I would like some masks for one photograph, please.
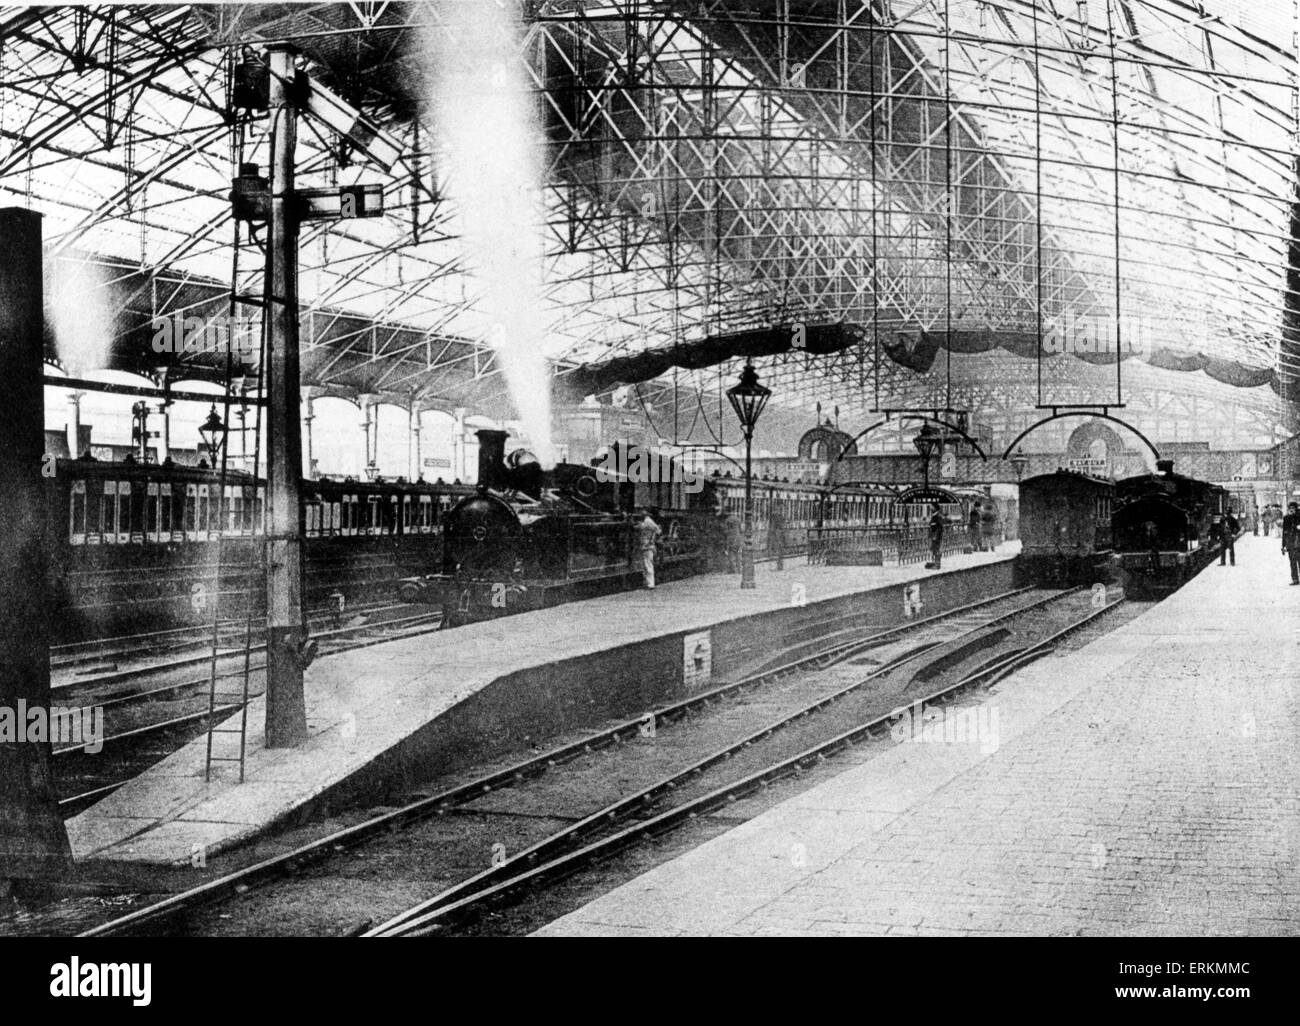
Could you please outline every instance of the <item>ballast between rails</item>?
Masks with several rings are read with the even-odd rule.
[[[796,658],[672,704],[623,721],[596,734],[550,750],[464,784],[355,825],[287,853],[270,858],[87,931],[83,936],[107,936],[129,933],[236,893],[240,889],[278,877],[286,871],[362,842],[378,833],[443,812],[495,790],[541,774],[574,758],[617,744],[625,737],[634,737],[650,722],[661,726],[738,692],[804,668],[822,668],[910,631],[924,628],[1021,595],[1033,589],[1020,588],[883,630],[861,639]],[[970,634],[1070,593],[1064,591],[972,627]],[[899,664],[923,655],[926,649],[916,649],[899,658]],[[836,700],[836,695],[814,704],[823,705]],[[886,672],[893,664],[872,673]],[[808,714],[804,711],[791,720]]]
[[[585,847],[537,865],[545,849],[556,846],[563,835],[575,836],[620,818],[653,801],[709,767],[771,735],[777,729],[863,686],[867,682],[923,655],[926,650],[910,652],[877,669],[863,679],[793,715],[697,762],[687,769],[580,821],[502,864],[476,876],[362,934],[367,937],[425,936],[443,924],[471,915],[520,890],[569,875],[619,851],[636,840],[660,834],[789,775],[801,772],[809,762],[822,760],[854,744],[885,732],[895,720],[890,712],[736,781],[637,823]],[[1033,645],[917,700],[923,707],[940,702],[982,682],[1012,664],[1021,665],[1050,651],[1065,637],[1125,602],[1121,599]],[[982,631],[1005,616],[967,632]],[[1072,592],[1051,596],[1056,600]]]

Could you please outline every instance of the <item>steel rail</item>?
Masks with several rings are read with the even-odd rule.
[[[536,861],[526,852],[490,872],[492,876],[506,875],[506,879],[492,882],[476,891],[457,897],[462,888],[457,886],[360,935],[368,937],[425,936],[446,923],[467,917],[519,890],[534,887],[550,880],[567,877],[641,839],[661,834],[716,808],[743,797],[789,775],[800,773],[811,762],[821,761],[859,742],[880,735],[897,718],[891,713],[876,718],[745,777],[576,850],[513,875],[501,874],[500,870],[519,861]],[[1125,602],[1122,598],[995,665],[986,667],[917,701],[923,706],[943,701],[1001,672],[1004,674],[1052,651],[1059,641]],[[490,874],[484,873],[473,879],[484,881]]]
[[[855,643],[838,644],[829,652],[814,653],[721,685],[699,694],[641,714],[577,741],[571,742],[341,830],[289,852],[272,857],[95,927],[80,936],[112,936],[131,932],[149,924],[210,903],[260,881],[272,879],[293,868],[364,841],[381,832],[433,816],[497,790],[543,774],[561,764],[614,745],[652,726],[666,725],[739,691],[805,667],[821,669],[903,632],[930,627],[942,621],[1021,595],[1034,589],[1022,588],[970,603],[939,614],[893,627]],[[1021,608],[1031,609],[1073,592],[1065,590]],[[1005,618],[1001,616],[971,629],[971,633]],[[933,646],[906,653],[905,659],[913,658]],[[876,672],[885,672],[893,666],[885,666]]]

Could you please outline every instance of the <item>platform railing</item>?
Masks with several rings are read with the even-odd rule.
[[[928,523],[869,527],[833,527],[811,528],[807,530],[807,556],[809,565],[825,565],[832,561],[868,564],[870,552],[880,552],[880,563],[893,563],[901,566],[931,560],[932,552]],[[972,545],[967,526],[952,524],[946,526],[940,546],[941,556],[968,551]]]

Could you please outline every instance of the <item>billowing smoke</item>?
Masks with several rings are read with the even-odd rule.
[[[542,349],[545,333],[542,309],[543,261],[541,133],[521,61],[514,4],[501,5],[495,0],[438,0],[439,24],[424,30],[423,47],[433,85],[432,114],[448,176],[447,188],[459,211],[459,228],[465,253],[481,291],[480,310],[489,320],[488,340],[495,349],[515,405],[536,455],[548,466],[553,460],[550,424],[550,374]]]
[[[106,368],[109,364],[114,319],[107,301],[108,292],[104,287],[103,270],[94,264],[73,259],[57,259],[51,260],[46,307],[53,328],[58,354],[69,376],[82,376],[91,371]]]

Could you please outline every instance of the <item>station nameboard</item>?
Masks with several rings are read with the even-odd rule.
[[[959,502],[957,498],[951,491],[933,486],[929,488],[915,487],[907,490],[899,495],[898,501],[903,504],[931,503],[942,504],[950,504]]]
[[[1106,458],[1088,457],[1070,457],[1068,461],[1068,469],[1088,473],[1104,473],[1108,467]]]

